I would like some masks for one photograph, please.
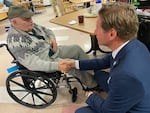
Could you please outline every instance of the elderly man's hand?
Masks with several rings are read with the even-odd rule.
[[[56,52],[58,47],[57,44],[56,40],[54,39],[50,39],[50,44],[54,52]]]

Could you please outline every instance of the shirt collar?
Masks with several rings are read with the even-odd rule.
[[[129,41],[130,40],[127,41],[119,47],[112,52],[112,56],[114,60],[115,58],[118,53]]]

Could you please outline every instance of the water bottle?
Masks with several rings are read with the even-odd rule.
[[[96,0],[96,11],[98,12],[100,10],[101,6],[101,0]]]
[[[141,5],[140,4],[138,0],[134,0],[132,1],[135,6]]]

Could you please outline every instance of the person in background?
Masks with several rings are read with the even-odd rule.
[[[33,4],[32,0],[28,0],[29,4],[29,10],[30,8],[32,12],[35,12],[35,6]]]
[[[10,21],[11,25],[11,26],[8,32],[7,41],[8,47],[11,52],[14,56],[19,62],[21,64],[25,67],[30,70],[37,71],[49,72],[60,71],[65,70],[65,65],[60,61],[64,58],[77,59],[88,59],[88,56],[79,46],[75,45],[68,46],[62,45],[64,46],[58,46],[53,31],[42,26],[36,24],[32,22],[32,17],[34,13],[26,9],[21,6],[11,6],[8,11],[8,17]],[[97,86],[97,84],[92,75],[91,72],[85,71],[81,71],[73,69],[68,74],[73,75],[80,79],[83,84],[89,88],[93,88]]]
[[[64,0],[51,0],[54,12],[57,18],[59,16],[59,12],[61,16],[64,15],[63,1]]]
[[[95,79],[101,88],[106,91],[108,95],[105,99],[103,98],[94,91],[90,91],[86,93],[87,98],[86,100],[87,106],[82,107],[77,109],[75,113],[150,113],[150,58],[150,54],[146,46],[141,42],[137,38],[137,33],[139,24],[137,16],[132,5],[126,3],[116,2],[111,3],[103,4],[101,9],[99,11],[99,15],[97,19],[95,34],[97,38],[99,45],[103,45],[107,46],[111,48],[112,52],[101,59],[77,60],[64,60],[64,64],[68,65],[68,69],[63,71],[67,71],[73,68],[79,69],[83,71],[88,70],[95,70]],[[102,71],[102,69],[106,69],[110,67],[110,72]]]
[[[4,0],[4,5],[5,3],[6,7],[9,7],[13,5],[10,1],[6,0]]]

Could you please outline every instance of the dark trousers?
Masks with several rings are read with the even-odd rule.
[[[98,84],[100,87],[102,89],[107,92],[108,92],[109,89],[107,81],[109,77],[109,73],[104,71],[95,71],[95,79]],[[84,106],[86,107],[82,107],[76,110],[75,113],[98,113],[92,109],[88,106]]]
[[[109,77],[109,73],[104,71],[95,71],[95,76],[94,76],[97,83],[100,87],[102,89],[107,92],[108,92],[109,89],[108,84],[107,82]]]

